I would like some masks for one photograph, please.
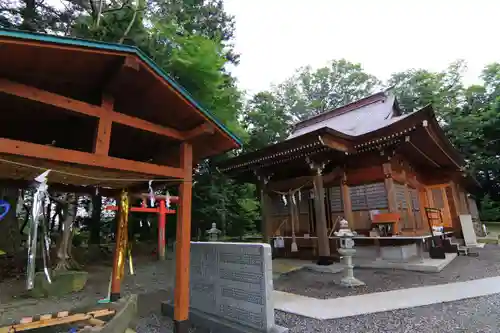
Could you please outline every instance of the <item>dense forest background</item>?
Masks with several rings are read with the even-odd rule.
[[[481,84],[469,86],[463,85],[462,76],[467,64],[458,60],[437,73],[423,69],[412,69],[392,74],[387,83],[365,72],[362,66],[344,59],[333,60],[324,67],[315,69],[307,66],[299,69],[286,80],[267,91],[248,96],[237,87],[237,83],[228,68],[238,65],[239,56],[234,49],[235,20],[224,9],[223,0],[63,0],[0,0],[0,27],[134,45],[140,48],[182,85],[203,105],[210,110],[244,141],[242,152],[254,150],[287,138],[292,123],[360,98],[388,87],[392,87],[406,113],[432,103],[448,136],[454,144],[467,157],[467,168],[482,184],[481,192],[475,194],[479,200],[482,219],[500,221],[500,96],[500,63],[485,64],[481,77]],[[237,236],[260,231],[260,213],[255,187],[250,184],[237,184],[218,172],[214,163],[240,151],[202,162],[195,175],[193,211],[193,229],[206,231],[214,221],[227,235]],[[92,214],[99,224],[100,214]],[[94,206],[101,205],[94,197]]]

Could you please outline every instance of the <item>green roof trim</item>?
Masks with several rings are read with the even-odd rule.
[[[128,53],[136,55],[155,71],[160,76],[164,79],[196,108],[204,115],[228,135],[241,147],[242,141],[235,135],[209,111],[204,108],[191,96],[189,92],[172,78],[141,50],[137,47],[128,45],[105,42],[88,40],[70,37],[65,37],[38,33],[34,33],[16,30],[0,29],[0,37],[5,37],[30,40],[65,45],[84,47],[96,49]]]

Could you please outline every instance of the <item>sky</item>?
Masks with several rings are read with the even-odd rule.
[[[237,76],[239,86],[250,94],[267,89],[291,76],[298,67],[309,65],[315,68],[326,65],[329,60],[344,58],[352,62],[361,63],[365,70],[383,80],[388,78],[391,73],[411,68],[423,68],[437,71],[446,68],[449,63],[459,59],[467,60],[468,68],[463,81],[467,84],[480,82],[477,78],[485,64],[500,61],[500,27],[499,23],[500,1],[496,0],[309,0],[225,0],[225,8],[236,19],[236,51],[241,54],[240,64],[231,71]]]

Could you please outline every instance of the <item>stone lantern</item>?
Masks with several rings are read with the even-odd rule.
[[[217,241],[220,233],[222,232],[216,227],[216,223],[212,223],[212,225],[211,229],[207,230],[206,232],[208,235],[209,241]]]
[[[346,266],[346,275],[341,281],[341,285],[347,287],[353,287],[365,285],[365,283],[355,278],[353,269],[354,267],[352,263],[352,256],[357,252],[354,248],[354,242],[353,237],[356,236],[356,232],[354,232],[349,229],[348,223],[344,218],[340,222],[340,227],[339,231],[333,233],[340,238],[340,249],[337,250],[344,258]]]

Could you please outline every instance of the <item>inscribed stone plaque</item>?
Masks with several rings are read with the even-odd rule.
[[[274,309],[272,299],[273,284],[272,277],[272,268],[271,247],[267,244],[245,243],[199,242],[191,242],[191,276],[190,303],[192,308],[202,311],[208,314],[216,316],[266,332],[271,330],[274,325]]]

